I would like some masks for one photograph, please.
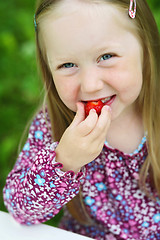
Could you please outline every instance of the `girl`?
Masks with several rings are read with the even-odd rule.
[[[159,108],[160,100],[160,44],[158,31],[152,15],[145,0],[134,1],[124,0],[41,0],[38,3],[35,18],[36,37],[39,62],[47,94],[47,106],[44,111],[40,111],[35,118],[30,128],[28,139],[19,156],[14,168],[8,176],[4,190],[4,200],[7,208],[18,222],[29,225],[47,221],[54,216],[64,207],[64,214],[59,227],[96,239],[129,240],[160,239],[160,141],[159,132],[160,112]],[[99,116],[94,109],[90,110],[89,115],[85,117],[85,105],[92,102],[96,103],[100,100],[104,105]]]

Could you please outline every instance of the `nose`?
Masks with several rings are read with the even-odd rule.
[[[91,68],[87,68],[82,71],[80,77],[81,91],[84,93],[92,93],[102,90],[104,86],[103,79],[101,77],[100,71],[97,69],[93,67],[89,67]]]

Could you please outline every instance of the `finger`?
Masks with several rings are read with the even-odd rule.
[[[97,140],[99,139],[100,141],[106,137],[107,133],[108,130],[111,122],[111,108],[108,106],[104,106],[101,111],[101,113],[99,117],[96,125],[94,129],[91,134],[91,138],[93,139],[97,139]]]
[[[76,103],[77,109],[77,111],[75,116],[70,126],[72,127],[76,127],[78,125],[85,119],[85,115],[84,104],[82,102],[78,102]]]
[[[96,127],[97,127],[98,131],[100,131],[100,132],[105,134],[106,135],[111,123],[111,108],[109,106],[105,105],[102,109],[101,113],[98,120],[99,120]]]
[[[80,123],[78,127],[78,131],[83,135],[81,136],[86,136],[91,133],[94,129],[96,125],[98,120],[98,116],[95,109],[91,109],[89,113],[89,114],[85,120]]]

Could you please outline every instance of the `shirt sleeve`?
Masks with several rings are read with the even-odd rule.
[[[84,171],[82,170],[76,174],[72,171],[62,172],[63,164],[56,162],[56,155],[54,150],[58,143],[52,141],[50,123],[41,110],[31,124],[27,141],[20,154],[13,169],[9,174],[6,181],[6,184],[3,190],[4,202],[8,210],[19,223],[29,225],[47,221],[56,215],[64,205],[78,194],[80,186],[84,179]]]

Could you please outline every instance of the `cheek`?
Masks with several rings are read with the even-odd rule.
[[[139,95],[141,91],[142,85],[142,76],[137,76],[133,77],[135,76],[130,77],[129,75],[130,79],[129,77],[128,82],[126,78],[126,81],[122,82],[121,87],[120,85],[119,91],[121,98],[122,98],[125,100],[123,101],[128,100],[132,102],[136,100]]]
[[[120,97],[120,98],[124,100],[128,100],[132,101],[136,99],[139,95],[142,87],[142,74],[141,70],[136,71],[126,70],[124,71],[119,71],[116,73],[112,75],[112,81],[110,81],[110,84],[115,90]]]
[[[76,111],[75,102],[77,101],[77,97],[76,93],[77,95],[76,87],[68,81],[67,81],[66,77],[65,79],[61,77],[55,77],[54,75],[54,83],[59,96],[64,104],[70,109],[74,111],[75,109]]]
[[[66,84],[59,84],[55,83],[56,89],[58,93],[58,94],[62,101],[66,104],[66,102],[70,100],[70,96],[71,96],[69,92],[69,89],[64,85]]]

